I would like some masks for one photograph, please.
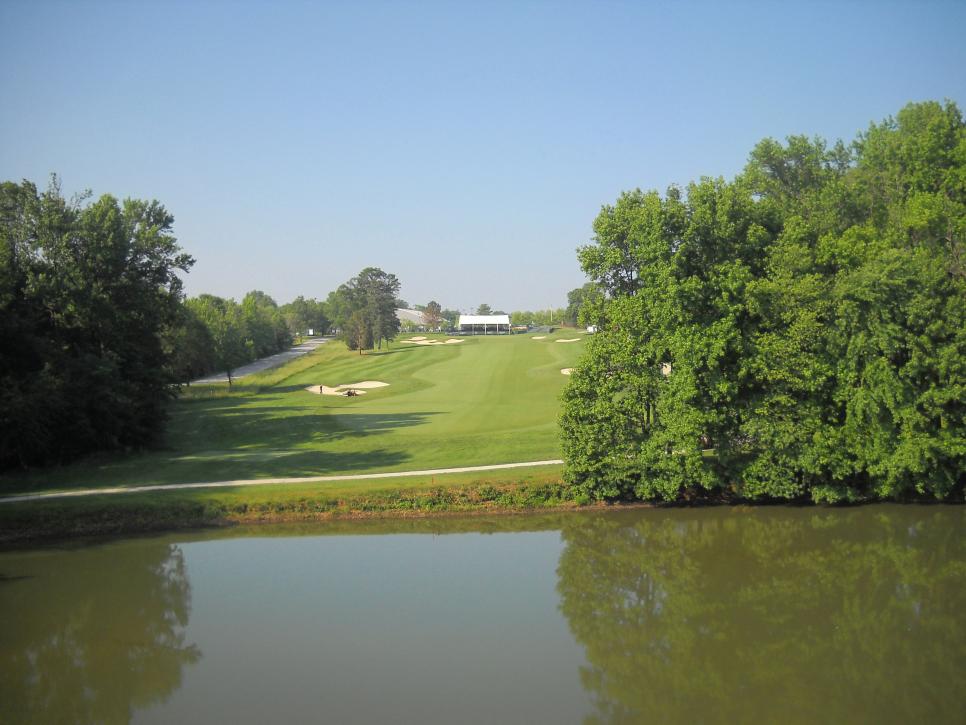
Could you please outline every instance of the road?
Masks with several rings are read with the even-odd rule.
[[[264,370],[275,367],[314,350],[319,346],[327,341],[327,338],[313,337],[308,339],[300,345],[293,347],[286,351],[254,361],[233,371],[232,376],[233,381]],[[223,372],[191,381],[192,384],[207,384],[223,382],[227,382],[227,375]]]
[[[100,495],[110,495],[156,491],[289,484],[299,484],[394,478],[511,469],[563,464],[563,460],[546,460],[541,461],[472,466],[397,472],[305,477],[246,479],[226,481],[142,486],[119,488],[82,489],[69,491],[9,496],[0,498],[0,504],[7,503]]]

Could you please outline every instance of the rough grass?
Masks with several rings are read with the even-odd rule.
[[[449,474],[388,482],[384,479],[332,484],[310,484],[164,491],[29,502],[0,506],[0,546],[36,542],[40,540],[139,533],[172,529],[283,521],[328,521],[344,519],[423,516],[447,513],[470,512],[478,514],[575,508],[568,489],[562,484],[560,467],[555,466],[520,472],[492,472],[484,477],[479,474]]]
[[[557,344],[554,339],[577,336],[568,330],[535,342],[530,335],[469,337],[459,345],[419,346],[396,343],[389,349],[360,356],[334,341],[288,364],[244,379],[229,391],[227,384],[190,387],[172,407],[169,428],[161,448],[146,453],[92,458],[70,466],[0,477],[0,492],[6,494],[85,487],[118,486],[412,470],[559,458],[556,424],[559,396],[568,379],[559,369],[576,365],[583,343]],[[349,383],[377,379],[391,384],[355,398],[320,396],[305,392],[306,385]],[[379,483],[384,492],[412,488],[412,479],[392,479]],[[245,501],[257,500],[256,487],[239,494]],[[212,498],[185,496],[192,502],[219,500]],[[524,474],[511,472],[519,480]]]

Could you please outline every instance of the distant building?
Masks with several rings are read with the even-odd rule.
[[[497,315],[460,315],[458,325],[460,332],[467,334],[509,334],[511,330],[509,315],[505,314]]]
[[[425,326],[425,323],[422,312],[419,310],[406,309],[400,308],[395,311],[397,318],[402,322],[409,322],[418,326]]]

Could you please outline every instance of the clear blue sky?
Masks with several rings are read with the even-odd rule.
[[[630,3],[444,3],[28,2],[0,0],[0,178],[44,183],[51,171],[61,175],[64,190],[158,199],[175,215],[178,240],[198,261],[186,281],[188,292],[236,296],[261,288],[283,303],[300,294],[321,297],[368,265],[399,275],[406,300],[466,309],[484,302],[506,310],[564,305],[567,291],[584,283],[574,250],[592,238],[591,223],[601,207],[632,187],[664,189],[705,175],[733,177],[758,139],[802,133],[846,140],[914,100],[950,98],[966,109],[966,2]]]

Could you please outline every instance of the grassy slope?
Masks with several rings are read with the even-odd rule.
[[[333,342],[307,357],[252,378],[229,396],[221,385],[197,389],[174,405],[164,449],[144,454],[85,461],[71,466],[0,479],[3,493],[83,487],[208,481],[283,476],[303,476],[434,468],[559,458],[556,428],[559,395],[567,381],[559,369],[574,366],[583,343],[558,344],[555,339],[579,336],[567,331],[536,342],[529,335],[467,338],[460,345],[418,346],[397,343],[388,351],[360,356]],[[355,398],[320,396],[305,392],[306,385],[351,383],[364,380],[381,380],[391,385]],[[381,489],[404,488],[413,482],[403,479],[396,483],[381,482]]]
[[[0,547],[46,539],[73,538],[79,536],[123,534],[229,524],[271,522],[421,516],[450,512],[494,513],[522,510],[574,508],[567,491],[560,483],[558,470],[543,467],[532,470],[457,474],[402,479],[357,481],[347,483],[284,485],[213,489],[178,490],[52,500],[0,505]]]

